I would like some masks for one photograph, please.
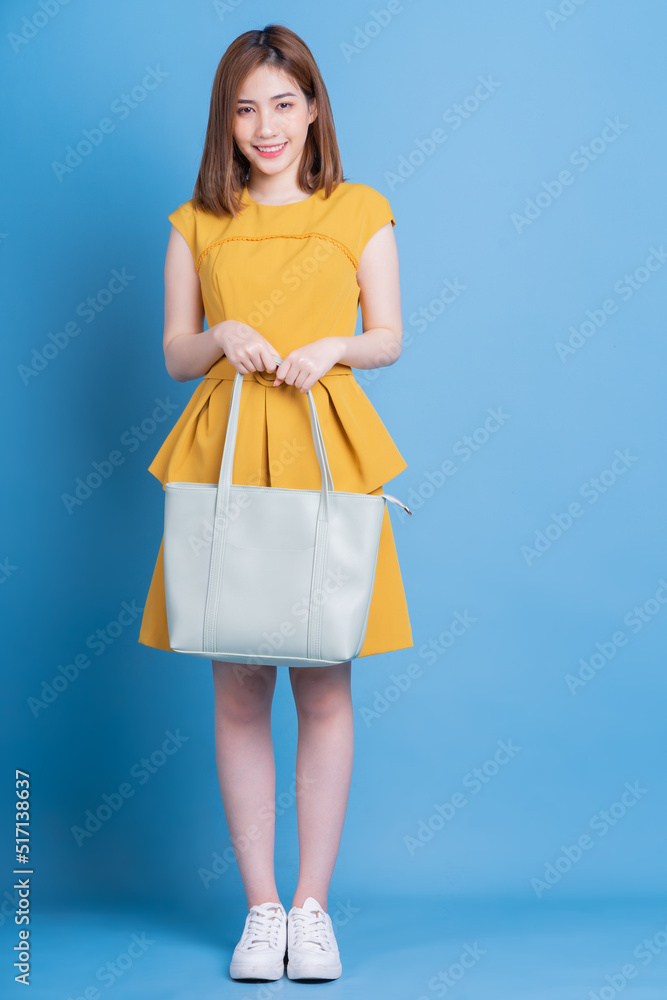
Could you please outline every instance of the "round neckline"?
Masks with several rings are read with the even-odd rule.
[[[270,208],[268,209],[289,207],[303,204],[310,201],[318,194],[319,190],[314,192],[308,197],[295,202],[286,203],[273,205],[274,204],[266,204],[255,201],[250,194],[246,183],[244,186],[244,195],[250,204],[263,208]]]

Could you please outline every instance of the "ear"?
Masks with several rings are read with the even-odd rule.
[[[317,109],[317,102],[315,96],[310,103],[309,116],[309,124],[313,122],[317,117],[318,112]]]

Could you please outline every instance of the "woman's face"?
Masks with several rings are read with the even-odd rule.
[[[269,175],[279,174],[289,169],[296,161],[295,174],[306,138],[309,124],[317,115],[314,99],[309,109],[308,100],[298,85],[281,71],[261,65],[247,76],[241,87],[234,113],[233,135],[240,149],[250,162],[250,176],[256,172]]]

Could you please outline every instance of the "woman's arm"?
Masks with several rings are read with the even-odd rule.
[[[163,346],[167,371],[172,378],[183,382],[203,376],[225,352],[217,341],[219,323],[203,331],[204,309],[199,278],[190,249],[183,235],[172,225],[166,256],[164,273],[165,289],[165,316]]]
[[[340,343],[340,363],[361,369],[377,368],[393,364],[402,352],[402,329],[398,253],[392,225],[389,221],[369,239],[362,253],[356,279],[361,289],[360,302],[362,313],[363,335],[336,338]]]

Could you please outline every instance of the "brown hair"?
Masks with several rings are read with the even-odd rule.
[[[236,218],[242,207],[240,198],[249,171],[249,161],[240,150],[232,134],[235,106],[243,81],[258,66],[265,64],[282,71],[295,80],[310,103],[314,97],[317,103],[317,117],[309,125],[297,179],[301,189],[311,194],[323,187],[328,198],[337,184],[344,180],[332,113],[327,91],[312,53],[302,39],[288,27],[270,23],[261,30],[250,30],[240,35],[229,45],[218,65],[213,84],[208,122],[202,159],[192,198],[194,207],[218,215],[231,214]]]

